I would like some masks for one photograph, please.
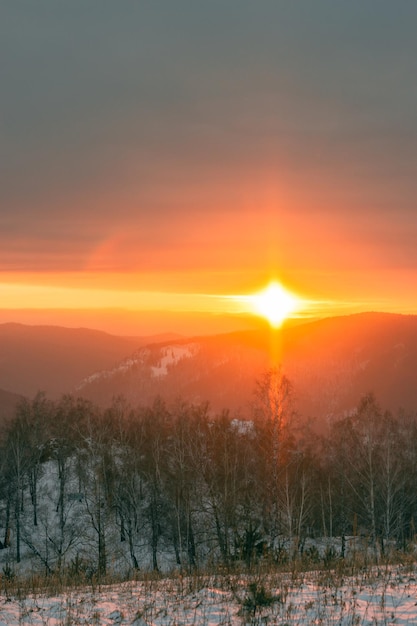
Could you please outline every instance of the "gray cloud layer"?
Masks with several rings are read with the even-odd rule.
[[[238,194],[243,182],[283,181],[295,191],[297,210],[308,216],[312,206],[320,206],[324,215],[337,212],[348,221],[361,220],[365,211],[385,225],[381,231],[398,233],[398,238],[380,234],[381,246],[387,238],[388,249],[409,250],[405,262],[414,267],[417,261],[409,239],[417,233],[416,193],[417,189],[417,4],[413,0],[336,2],[329,0],[287,2],[274,0],[148,1],[73,0],[67,3],[6,0],[0,7],[0,65],[2,94],[0,104],[0,268],[39,269],[51,262],[80,269],[91,248],[115,231],[129,227],[142,246],[155,251],[166,246],[171,236],[181,237],[182,226],[200,214],[215,223],[226,209],[239,213],[246,202]],[[375,233],[366,232],[367,241],[378,244]],[[390,223],[407,225],[390,231]]]

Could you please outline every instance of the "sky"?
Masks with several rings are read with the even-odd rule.
[[[64,3],[48,0],[4,0],[0,6],[0,322],[15,321],[96,327],[123,334],[235,327],[251,321],[230,305],[235,301],[228,296],[250,294],[277,280],[307,303],[301,315],[325,316],[368,309],[417,314],[417,3],[413,0],[288,1],[280,0],[143,0],[74,0]]]

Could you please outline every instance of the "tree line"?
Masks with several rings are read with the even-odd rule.
[[[318,540],[325,541],[331,554],[343,559],[352,544],[380,555],[394,549],[404,550],[414,542],[417,510],[417,416],[385,412],[372,395],[364,396],[352,414],[330,423],[326,434],[316,435],[305,424],[301,429],[293,412],[293,386],[280,369],[271,369],[256,382],[250,418],[242,420],[226,411],[214,416],[206,403],[196,406],[180,399],[169,406],[158,397],[151,406],[132,408],[120,397],[104,410],[85,400],[67,395],[54,402],[40,392],[34,399],[21,401],[13,420],[4,427],[1,437],[0,487],[0,561],[7,570],[25,563],[48,574],[65,570],[104,577],[112,568],[121,571],[178,567],[190,569],[211,564],[229,567],[238,562],[250,566],[261,558],[279,562],[317,553]]]

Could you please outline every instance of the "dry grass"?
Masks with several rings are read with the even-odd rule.
[[[253,625],[271,623],[304,624],[308,623],[343,624],[391,623],[395,616],[396,604],[401,601],[400,587],[406,593],[414,578],[415,561],[412,555],[399,553],[389,560],[370,562],[370,558],[356,553],[354,558],[315,564],[302,557],[285,565],[262,561],[250,569],[238,564],[226,570],[196,570],[190,574],[174,571],[167,575],[157,573],[137,572],[128,582],[115,575],[98,578],[94,576],[75,575],[73,571],[47,576],[32,574],[25,577],[13,576],[13,572],[7,571],[0,579],[1,591],[7,601],[18,603],[21,623],[27,623],[28,611],[40,611],[45,604],[45,598],[57,598],[60,605],[57,624],[61,626],[82,623],[85,607],[90,606],[90,623],[100,624],[103,598],[109,598],[115,602],[123,596],[123,606],[129,607],[127,618],[167,624],[194,624],[209,623],[209,614],[214,603],[223,610],[222,625],[243,624]]]
[[[158,586],[161,580],[171,587],[175,587],[180,595],[198,592],[209,584],[232,590],[238,580],[254,580],[261,584],[263,580],[273,581],[274,586],[278,586],[283,577],[295,585],[312,573],[320,585],[337,585],[346,578],[355,578],[358,582],[376,577],[380,577],[399,564],[404,572],[412,572],[415,566],[416,559],[414,554],[399,552],[392,553],[389,559],[372,559],[356,551],[355,556],[344,559],[338,558],[313,561],[304,556],[287,563],[281,564],[266,560],[261,560],[250,568],[240,562],[234,563],[228,568],[224,566],[195,569],[190,573],[177,570],[167,573],[148,571],[134,571],[128,578],[113,573],[105,576],[98,576],[80,568],[75,571],[72,567],[46,576],[35,571],[24,576],[15,574],[11,568],[4,568],[0,578],[0,592],[7,597],[23,598],[28,595],[39,594],[58,595],[67,591],[82,588],[96,592],[103,587],[129,581],[140,582],[150,589],[154,586]]]

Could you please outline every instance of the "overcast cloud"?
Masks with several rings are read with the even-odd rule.
[[[141,268],[150,252],[158,272],[173,265],[171,252],[181,248],[185,263],[196,259],[195,241],[203,251],[201,265],[210,268],[210,248],[235,246],[238,255],[253,244],[247,232],[259,222],[262,211],[275,212],[274,225],[302,216],[306,223],[328,220],[329,238],[341,231],[376,251],[382,265],[417,267],[414,242],[417,236],[417,3],[411,0],[338,2],[318,0],[277,1],[273,0],[147,1],[73,0],[69,2],[7,0],[0,7],[1,128],[0,133],[0,269],[44,270],[50,267],[77,270],[89,264],[98,247],[113,239],[106,269]],[[261,201],[264,187],[278,189],[274,204],[266,209]],[[297,248],[298,233],[286,232],[293,248]],[[229,239],[220,233],[237,220]],[[277,232],[276,245],[283,246],[283,234]]]

